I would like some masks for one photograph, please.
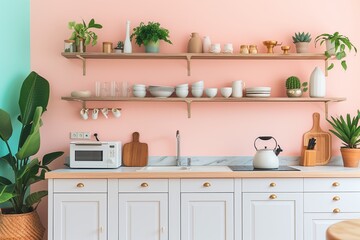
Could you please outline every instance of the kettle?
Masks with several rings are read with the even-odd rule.
[[[256,168],[267,169],[271,169],[278,168],[279,166],[279,161],[278,156],[281,151],[283,151],[279,145],[278,145],[276,140],[274,137],[270,136],[261,136],[256,138],[254,142],[254,146],[256,150],[256,153],[253,160],[253,167]],[[256,145],[256,141],[259,139],[265,141],[273,139],[275,142],[275,147],[272,149],[268,149],[266,145],[264,149],[258,149]]]

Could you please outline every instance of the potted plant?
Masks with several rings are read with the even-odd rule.
[[[290,76],[286,81],[285,86],[287,90],[286,92],[288,97],[301,97],[304,91],[305,92],[308,90],[307,85],[308,87],[308,83],[306,82],[301,83],[299,78],[295,76]]]
[[[170,44],[172,44],[172,42],[168,39],[169,37],[169,30],[168,30],[164,28],[160,27],[160,23],[156,22],[148,22],[147,26],[142,21],[139,26],[134,28],[133,31],[131,35],[131,40],[135,37],[136,44],[140,45],[138,46],[144,45],[145,47],[145,52],[148,53],[158,53],[159,51],[159,40],[162,40]]]
[[[42,198],[47,195],[47,191],[39,191],[28,194],[31,185],[43,180],[46,172],[50,171],[48,164],[63,154],[63,152],[54,152],[44,155],[41,161],[37,158],[32,156],[36,154],[40,147],[40,127],[42,124],[41,117],[47,106],[49,97],[49,82],[36,73],[32,71],[24,81],[21,88],[19,100],[20,114],[18,118],[21,124],[19,143],[15,150],[8,142],[12,135],[12,125],[10,115],[5,111],[0,108],[0,139],[5,143],[7,154],[0,157],[0,161],[7,163],[12,171],[13,179],[7,178],[0,176],[0,203],[8,203],[12,207],[8,209],[1,209],[0,218],[0,239],[42,239],[44,230],[37,213],[36,209]]]
[[[343,116],[335,117],[331,117],[331,120],[327,119],[333,128],[329,130],[331,132],[341,140],[343,145],[340,149],[344,164],[345,167],[358,167],[360,158],[360,148],[357,148],[357,146],[360,142],[360,126],[359,122],[360,118],[360,111],[358,110],[356,116],[352,117],[348,113],[346,116],[346,120]]]
[[[331,56],[335,56],[337,60],[341,60],[341,64],[343,69],[346,70],[347,68],[347,64],[345,59],[346,57],[346,47],[350,53],[353,48],[356,54],[357,52],[357,48],[351,42],[349,38],[343,35],[339,34],[339,32],[335,32],[334,34],[329,34],[325,33],[320,35],[315,38],[315,48],[318,41],[320,41],[320,45],[322,45],[325,41],[326,45],[326,49],[325,54],[327,59],[331,58]],[[329,70],[333,68],[335,64],[331,63],[328,67],[327,69]]]
[[[68,39],[73,40],[75,40],[78,52],[85,52],[85,46],[90,44],[91,42],[92,46],[96,45],[98,36],[94,32],[90,30],[88,30],[92,28],[99,29],[103,28],[101,24],[97,24],[94,19],[91,19],[89,23],[87,25],[84,20],[80,23],[76,23],[75,21],[72,21],[68,23],[68,28],[73,30],[71,37]]]
[[[114,49],[116,54],[117,53],[123,53],[124,47],[124,42],[122,41],[118,41],[117,45]]]
[[[303,33],[297,32],[299,33],[295,33],[293,37],[292,35],[293,42],[296,46],[296,49],[297,53],[308,53],[308,47],[311,40],[311,35],[310,33],[306,33],[302,32]]]

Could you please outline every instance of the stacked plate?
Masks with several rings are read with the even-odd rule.
[[[271,89],[271,87],[250,87],[252,88],[247,88],[245,89],[246,97],[270,97]]]

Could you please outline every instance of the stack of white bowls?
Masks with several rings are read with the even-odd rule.
[[[202,97],[204,89],[204,82],[205,81],[201,80],[199,81],[198,81],[192,84],[192,87],[191,92],[193,96],[193,97],[197,97],[198,98]]]
[[[134,84],[133,87],[133,95],[136,97],[142,98],[146,96],[146,86],[142,84]]]
[[[184,98],[186,98],[187,97],[189,92],[188,88],[188,84],[179,84],[181,85],[177,85],[176,88],[176,93],[177,97]]]

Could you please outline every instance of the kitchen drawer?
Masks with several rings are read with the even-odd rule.
[[[351,213],[360,212],[360,193],[354,193],[346,192],[348,193],[341,192],[343,193],[304,193],[304,212],[322,213],[339,212],[344,212]]]
[[[120,179],[119,182],[119,192],[168,192],[168,179]]]
[[[54,179],[54,192],[107,192],[107,179]]]
[[[303,179],[301,178],[257,178],[255,179],[243,179],[242,181],[243,185],[243,192],[302,192],[303,190]]]
[[[234,192],[234,180],[232,179],[181,179],[181,192]]]
[[[360,178],[305,178],[304,181],[304,191],[307,192],[332,192],[334,191],[339,192],[344,191],[342,192],[351,191],[360,191]]]

